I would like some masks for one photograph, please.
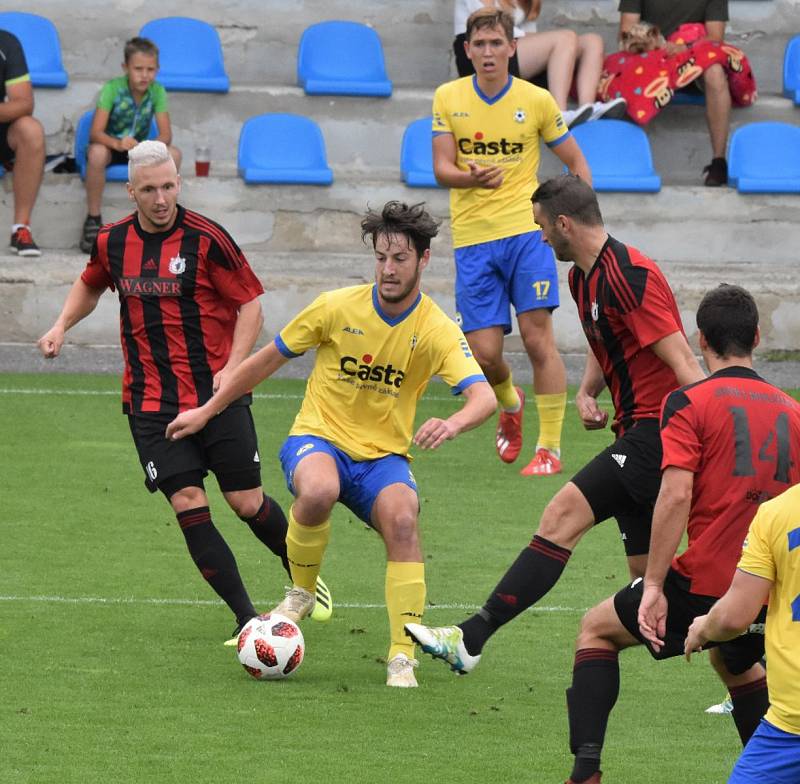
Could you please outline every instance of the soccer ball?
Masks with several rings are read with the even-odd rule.
[[[250,675],[259,680],[272,680],[286,678],[301,665],[304,655],[304,638],[298,626],[291,619],[276,613],[268,613],[253,618],[245,625],[240,633],[237,644],[239,661]]]

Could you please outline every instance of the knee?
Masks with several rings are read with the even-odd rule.
[[[16,138],[18,150],[14,151],[18,154],[22,151],[37,152],[43,152],[45,147],[44,130],[40,122],[32,116],[25,116],[17,119],[13,124],[14,135]]]
[[[230,507],[238,517],[244,520],[248,520],[254,517],[259,511],[263,502],[263,493],[259,490],[255,492],[247,491],[235,494],[227,499]]]
[[[208,505],[208,500],[203,490],[198,487],[186,487],[177,491],[170,496],[169,501],[174,511],[179,513],[194,509]]]
[[[501,371],[503,363],[502,354],[497,354],[479,347],[470,347],[475,359],[483,371],[492,375],[497,375]]]
[[[576,642],[576,649],[580,650],[581,648],[594,647],[598,638],[602,638],[603,627],[602,620],[602,615],[599,607],[594,607],[585,613],[581,621],[580,627]]]
[[[338,499],[339,493],[338,483],[329,480],[321,476],[311,482],[306,481],[297,496],[296,501],[297,506],[301,508],[303,517],[302,522],[318,523],[328,518],[331,510]]]
[[[722,66],[716,63],[706,70],[704,74],[704,82],[708,91],[720,91],[723,89],[727,90],[728,86],[727,77]]]
[[[381,526],[384,537],[388,544],[403,546],[415,546],[418,542],[418,519],[417,514],[410,509],[404,509],[394,513],[391,520]]]
[[[105,145],[97,143],[92,143],[88,146],[87,153],[87,161],[88,165],[105,168],[108,164],[110,160],[110,154],[109,150]]]
[[[586,530],[591,527],[591,521],[582,520],[568,500],[559,493],[546,506],[542,514],[537,534],[542,537],[562,547],[572,549]]]
[[[578,47],[578,35],[574,30],[563,29],[558,31],[558,38],[556,47],[558,51],[569,51],[574,54],[577,53]]]

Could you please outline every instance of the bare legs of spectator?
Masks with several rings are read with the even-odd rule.
[[[725,158],[730,123],[731,99],[727,77],[721,65],[713,65],[704,72],[704,80],[706,103],[706,119],[710,137],[713,158],[711,164],[703,171],[706,173],[705,184],[711,186],[719,186],[727,183],[727,165]]]
[[[517,54],[522,78],[527,79],[546,70],[549,90],[562,110],[567,108],[568,96],[578,54],[578,36],[572,30],[562,30],[539,32],[527,35],[517,41]]]
[[[8,145],[14,152],[15,157],[13,175],[14,211],[14,224],[30,225],[31,216],[43,176],[45,159],[45,144],[43,127],[39,121],[31,116],[23,116],[11,123],[7,135]]]

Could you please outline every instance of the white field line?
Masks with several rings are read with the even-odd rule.
[[[121,396],[120,390],[91,390],[69,389],[25,388],[8,388],[0,387],[0,395],[28,395],[32,396],[39,395],[84,396]],[[266,393],[253,393],[253,399],[265,399],[302,400],[305,396],[300,394]],[[446,396],[438,395],[425,395],[422,401],[451,401],[455,398],[451,395]],[[570,399],[568,403],[574,402]]]
[[[80,596],[72,597],[56,595],[0,595],[0,602],[104,605],[202,606],[223,606],[221,600],[213,600],[147,597],[114,597]],[[478,609],[477,605],[458,603],[442,603],[428,606],[426,611],[443,610],[460,610],[473,611]],[[374,603],[342,602],[336,601],[334,607],[345,609],[385,609],[385,604]],[[580,608],[557,606],[536,606],[530,609],[534,611],[557,613],[583,613],[588,608]],[[278,603],[279,599],[275,598],[267,600],[256,600],[255,605],[270,606]]]

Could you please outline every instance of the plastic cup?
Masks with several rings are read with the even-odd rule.
[[[195,173],[197,177],[208,177],[210,169],[210,150],[206,147],[197,147],[195,151]]]

